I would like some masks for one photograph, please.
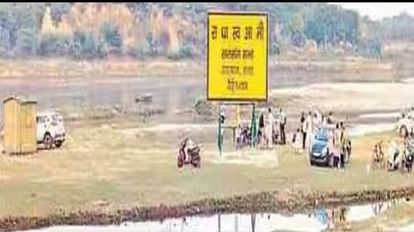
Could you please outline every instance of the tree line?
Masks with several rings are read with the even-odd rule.
[[[183,3],[122,3],[141,21],[149,20],[152,4],[156,4],[162,10],[165,17],[170,17],[176,14],[184,16],[197,26],[198,30],[185,32],[180,42],[178,51],[173,53],[161,48],[167,44],[169,39],[155,38],[149,28],[142,31],[145,41],[132,48],[125,49],[124,39],[116,26],[102,19],[98,34],[84,31],[76,31],[69,36],[65,35],[42,35],[40,30],[46,8],[50,6],[50,12],[53,22],[59,23],[64,15],[70,12],[73,3],[2,3],[0,7],[0,57],[5,58],[30,58],[35,56],[44,57],[70,57],[74,59],[102,59],[111,54],[116,54],[124,56],[132,56],[138,59],[145,59],[159,56],[171,59],[178,59],[194,57],[204,57],[206,53],[206,39],[207,13],[209,9],[217,9],[235,11],[261,11],[268,12],[269,18],[270,54],[281,54],[284,48],[289,47],[303,48],[308,41],[314,41],[319,49],[325,49],[329,47],[338,47],[346,43],[353,53],[367,56],[380,57],[382,45],[385,41],[396,40],[412,40],[414,36],[414,21],[412,16],[405,14],[379,21],[373,21],[366,17],[361,17],[356,11],[346,10],[338,6],[324,3]]]

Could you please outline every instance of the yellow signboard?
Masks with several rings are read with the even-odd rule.
[[[207,77],[207,100],[244,101],[267,101],[268,87],[268,17],[266,13],[230,12],[208,12],[208,44]]]

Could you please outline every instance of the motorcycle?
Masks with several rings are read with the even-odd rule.
[[[409,141],[406,145],[405,152],[404,150],[405,155],[403,161],[403,166],[402,168],[406,170],[406,171],[410,173],[412,170],[412,168],[414,160],[414,145],[410,142]]]
[[[240,149],[251,145],[252,141],[252,139],[251,132],[249,127],[244,127],[241,129],[240,136],[239,135],[238,140],[236,142],[237,149]]]
[[[189,159],[187,159],[184,148],[185,150],[186,148],[185,143],[180,146],[180,147],[177,158],[177,167],[180,168],[184,166],[185,165],[191,164],[192,166],[196,168],[200,168],[201,166],[201,158],[200,153],[201,151],[201,147],[202,146],[198,145],[193,148],[189,149],[187,149],[187,154],[189,155]]]
[[[407,172],[411,173],[414,159],[414,154],[412,153],[407,155],[405,161],[404,159],[404,164],[405,168],[407,171]]]

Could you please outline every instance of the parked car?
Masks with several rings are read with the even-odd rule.
[[[61,147],[65,139],[65,130],[64,126],[63,117],[59,113],[51,111],[52,112],[42,112],[38,113],[36,117],[37,127],[37,144],[43,144],[46,149],[52,149],[54,145],[57,148]]]
[[[310,154],[310,164],[312,165],[329,166],[330,162],[330,158],[328,148],[328,135],[327,130],[320,130],[316,135],[314,139],[314,141],[311,147]]]

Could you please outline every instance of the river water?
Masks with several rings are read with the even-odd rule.
[[[29,230],[32,232],[73,232],[77,231],[90,232],[110,232],[114,231],[125,232],[129,231],[148,232],[244,232],[262,232],[287,231],[323,231],[329,227],[334,228],[330,216],[334,212],[337,221],[341,210],[340,208],[334,210],[321,208],[315,209],[313,213],[309,214],[304,214],[284,215],[271,213],[249,214],[228,214],[205,216],[196,216],[184,218],[167,219],[162,222],[157,221],[141,222],[128,222],[120,225],[100,226],[57,226],[36,230]],[[399,202],[387,202],[380,203],[352,206],[344,208],[344,216],[346,221],[352,223],[367,220],[381,215],[389,209],[393,207],[398,207]]]

